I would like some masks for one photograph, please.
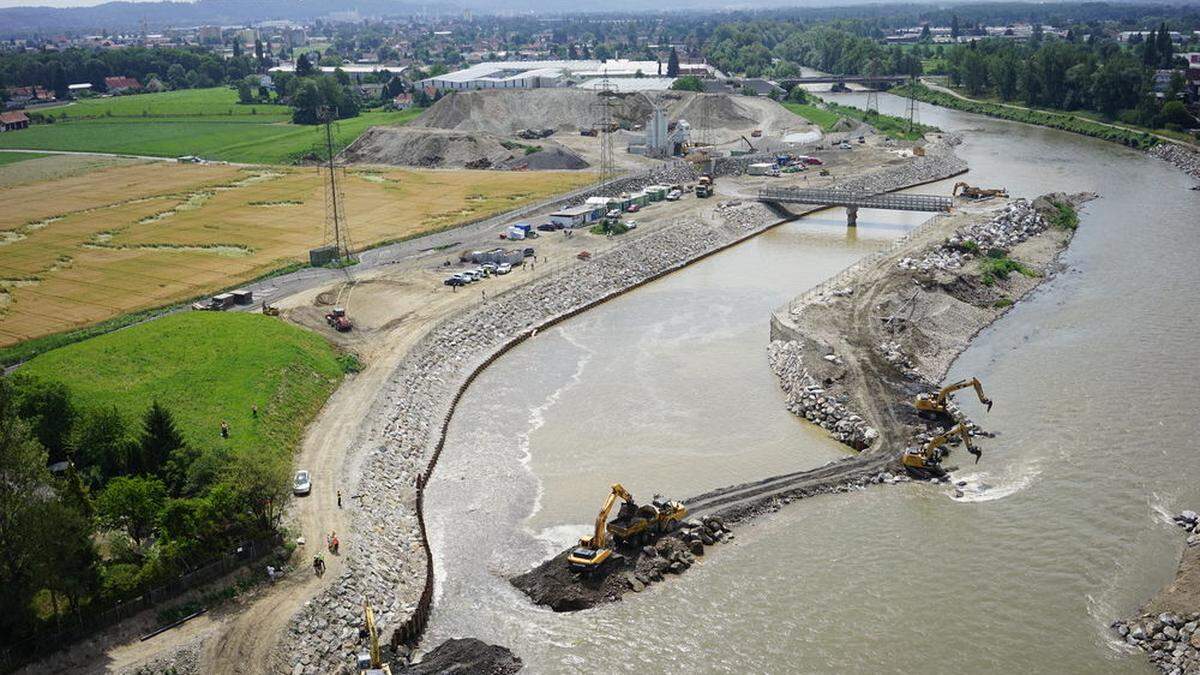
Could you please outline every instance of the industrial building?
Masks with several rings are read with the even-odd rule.
[[[461,70],[425,79],[420,84],[433,87],[440,91],[454,91],[483,89],[536,88],[573,86],[595,79],[654,78],[666,76],[667,62],[613,59],[608,60],[499,61],[480,63]],[[703,64],[686,64],[688,71],[710,68]]]

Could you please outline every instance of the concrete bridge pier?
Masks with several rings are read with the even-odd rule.
[[[856,227],[857,223],[858,206],[848,206],[846,208],[848,227]]]

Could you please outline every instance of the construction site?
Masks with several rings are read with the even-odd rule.
[[[231,612],[197,618],[143,642],[118,641],[60,653],[37,667],[83,668],[102,659],[117,669],[237,673],[249,662],[271,672],[439,672],[470,667],[508,672],[579,667],[575,651],[601,670],[638,667],[606,644],[618,638],[645,650],[658,640],[637,625],[679,631],[684,617],[718,617],[670,651],[682,667],[770,670],[791,658],[771,650],[700,657],[698,643],[728,629],[753,644],[757,633],[720,608],[733,593],[782,594],[790,576],[752,558],[796,561],[817,578],[874,558],[868,553],[833,561],[774,526],[802,513],[853,513],[847,493],[864,503],[913,498],[909,519],[933,502],[975,506],[1023,490],[990,474],[1025,436],[995,435],[990,421],[1029,406],[990,362],[962,358],[1044,283],[1058,278],[1076,229],[1062,223],[1097,196],[1077,180],[1053,191],[1036,179],[976,170],[977,153],[961,129],[898,142],[855,122],[829,134],[768,98],[669,91],[620,93],[598,89],[465,90],[444,96],[409,126],[371,128],[339,156],[330,149],[316,176],[305,177],[310,267],[241,284],[235,292],[202,299],[197,309],[259,311],[317,332],[361,363],[311,426],[295,461],[314,476],[313,499],[297,500],[288,517],[301,540],[316,542],[328,531],[344,533],[344,549],[324,575],[295,578]],[[422,200],[437,205],[419,230],[384,228],[393,193],[427,181],[433,188]],[[466,176],[460,205],[445,206],[442,177]],[[504,186],[470,187],[483,176],[511,176]],[[804,535],[834,548],[835,528]],[[290,175],[257,178],[268,185],[299,180]],[[205,186],[237,175],[225,169]]]

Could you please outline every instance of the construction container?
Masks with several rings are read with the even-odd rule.
[[[650,196],[644,191],[632,194],[631,197],[631,204],[636,204],[642,208],[650,203]]]
[[[655,202],[664,200],[668,191],[667,186],[656,185],[646,187],[645,191],[649,196],[650,200]]]
[[[516,226],[509,226],[506,231],[507,238],[511,240],[523,240],[526,236],[526,230]]]
[[[246,289],[239,289],[231,292],[231,294],[234,298],[235,305],[250,305],[253,301],[253,292]]]
[[[589,222],[595,211],[591,206],[583,206],[569,207],[553,213],[549,217],[550,222],[568,228],[576,228],[584,225]]]
[[[774,163],[756,163],[748,165],[747,174],[754,176],[779,176],[779,169]]]
[[[327,245],[316,248],[310,250],[310,265],[314,267],[321,267],[337,260],[338,256],[338,248],[334,245]]]
[[[223,293],[212,297],[212,305],[214,309],[224,310],[234,306],[235,302],[234,294],[230,293]]]

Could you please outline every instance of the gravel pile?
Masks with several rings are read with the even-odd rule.
[[[1148,613],[1134,619],[1114,621],[1111,625],[1119,637],[1129,645],[1147,652],[1149,659],[1161,672],[1175,675],[1200,672],[1200,613],[1182,614],[1166,612],[1155,615]],[[1189,549],[1200,545],[1200,515],[1194,511],[1186,510],[1175,516],[1173,521],[1188,533],[1187,544]]]
[[[1200,179],[1200,153],[1172,143],[1159,143],[1149,150],[1149,154],[1172,164],[1194,178]]]
[[[976,252],[984,253],[994,249],[1008,250],[1020,243],[1046,230],[1049,224],[1028,200],[1020,199],[1009,204],[996,216],[988,221],[970,224],[959,229],[942,244],[929,250],[921,259],[905,257],[896,263],[903,269],[929,272],[935,270],[956,270],[976,257]]]
[[[797,341],[776,341],[770,343],[768,347],[768,362],[779,379],[785,394],[786,406],[788,410],[825,429],[837,440],[859,450],[869,447],[878,437],[878,432],[863,419],[846,406],[849,397],[844,394],[838,398],[828,394],[825,389],[810,373],[804,364],[804,349]],[[836,354],[823,357],[837,359]]]
[[[507,343],[522,336],[552,318],[591,304],[648,278],[677,267],[724,244],[729,243],[772,221],[755,218],[724,219],[724,224],[712,225],[693,218],[681,218],[659,229],[629,239],[629,244],[594,257],[588,264],[577,265],[501,295],[436,327],[408,356],[395,373],[370,419],[384,421],[357,441],[365,456],[356,493],[363,494],[361,511],[355,514],[354,533],[343,546],[348,569],[318,598],[310,602],[294,617],[279,652],[296,674],[329,672],[351,661],[360,644],[357,634],[362,597],[370,599],[382,628],[397,626],[413,611],[423,589],[424,559],[415,516],[415,478],[426,466],[456,392],[469,372]]]

